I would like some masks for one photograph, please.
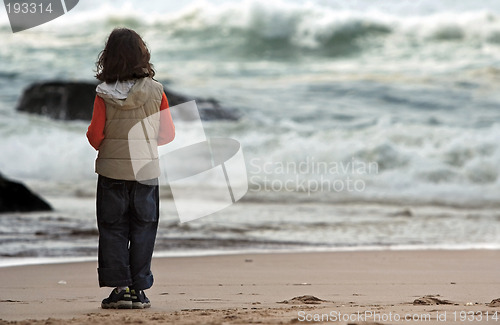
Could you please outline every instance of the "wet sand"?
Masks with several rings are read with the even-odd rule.
[[[155,286],[146,292],[152,303],[152,308],[144,310],[101,310],[100,301],[110,293],[110,288],[97,288],[96,262],[41,265],[0,268],[0,324],[115,324],[119,322],[131,324],[141,323],[146,324],[292,324],[318,320],[322,323],[349,324],[409,324],[413,323],[438,324],[500,324],[500,302],[490,304],[493,299],[500,298],[500,251],[493,250],[429,251],[386,251],[250,254],[198,257],[156,258],[153,263]],[[461,317],[468,317],[465,322]]]

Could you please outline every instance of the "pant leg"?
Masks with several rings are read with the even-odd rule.
[[[129,251],[129,206],[130,200],[128,191],[126,181],[107,178],[99,175],[97,191],[97,219],[99,234],[98,271],[99,283],[100,287],[105,287],[128,286],[132,284],[132,277],[130,272]]]
[[[154,279],[151,270],[151,263],[157,231],[159,219],[159,189],[157,180],[153,180],[146,182],[135,182],[131,196],[132,204],[131,204],[130,227],[130,246],[129,250],[131,275],[132,279],[132,288],[140,290],[144,290],[150,288],[153,284]]]

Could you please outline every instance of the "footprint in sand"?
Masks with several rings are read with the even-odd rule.
[[[276,303],[289,304],[321,304],[322,302],[326,302],[326,301],[311,295],[305,295],[301,296],[295,297],[289,300],[285,300]]]
[[[498,298],[493,300],[488,304],[486,304],[490,307],[500,307],[500,298]]]
[[[454,303],[450,301],[438,298],[439,296],[440,295],[433,296],[435,295],[426,295],[426,296],[416,299],[413,301],[413,305],[453,305]]]

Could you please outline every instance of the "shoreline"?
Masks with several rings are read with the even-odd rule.
[[[219,249],[207,250],[177,251],[164,251],[154,252],[153,259],[183,257],[187,258],[192,257],[204,257],[255,254],[253,255],[267,254],[283,254],[306,253],[332,253],[355,252],[394,251],[484,251],[493,251],[500,250],[500,246],[483,244],[485,245],[438,245],[434,246],[426,245],[369,246],[360,246],[352,247],[348,246],[342,247],[313,247],[277,249],[257,249],[223,250]],[[29,266],[59,264],[68,264],[90,262],[97,262],[97,256],[73,256],[69,257],[4,257],[0,262],[0,268]]]
[[[315,204],[274,204],[238,203],[216,215],[188,224],[179,224],[172,201],[163,202],[162,211],[155,248],[158,256],[193,256],[235,253],[298,251],[337,251],[454,249],[500,249],[500,224],[496,218],[496,210],[460,210],[431,207],[414,207],[401,204],[396,206]],[[63,256],[70,258],[96,258],[98,233],[96,226],[94,199],[68,199],[61,197],[53,202],[57,210],[50,213],[22,213],[7,215],[1,219],[0,226],[4,231],[2,238],[4,256],[0,257],[0,266],[44,263],[48,258]],[[39,257],[44,260],[36,261]]]
[[[2,293],[0,304],[0,319],[7,321],[28,321],[22,324],[44,324],[45,320],[51,317],[51,324],[106,324],[125,320],[142,320],[150,324],[170,323],[183,324],[205,323],[222,324],[238,324],[258,321],[264,324],[289,323],[301,322],[300,316],[329,313],[355,314],[361,312],[377,312],[381,315],[416,313],[430,313],[435,316],[427,324],[457,323],[450,318],[445,322],[436,320],[436,313],[472,312],[490,316],[497,312],[500,322],[500,307],[487,306],[492,300],[500,297],[500,250],[417,250],[411,251],[380,250],[374,251],[246,254],[188,257],[163,257],[153,259],[154,286],[146,292],[152,303],[152,308],[145,310],[101,310],[100,301],[109,294],[109,288],[98,288],[96,262],[36,265],[0,268],[0,286]],[[429,295],[450,303],[442,305],[414,305],[413,301]],[[306,301],[302,296],[315,296],[322,301]],[[491,320],[480,324],[499,324]],[[387,324],[402,323],[381,321],[377,323]]]

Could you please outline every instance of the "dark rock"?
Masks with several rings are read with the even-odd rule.
[[[47,116],[54,119],[65,120],[91,120],[96,85],[92,83],[76,82],[62,82],[56,81],[54,82],[44,82],[32,84],[25,90],[17,107],[17,111],[32,113]]]
[[[63,120],[83,120],[90,121],[92,117],[93,104],[96,94],[95,89],[98,84],[90,82],[77,82],[52,81],[35,83],[25,89],[16,109],[22,112],[44,115],[54,119]],[[205,99],[181,95],[165,88],[165,92],[169,101],[169,105],[173,106],[193,100],[195,100],[199,109],[202,120],[238,120],[242,115],[235,109],[222,108],[216,99]]]
[[[44,200],[32,192],[23,184],[6,179],[0,173],[0,213],[5,212],[21,212],[44,211],[51,211],[52,207]]]

